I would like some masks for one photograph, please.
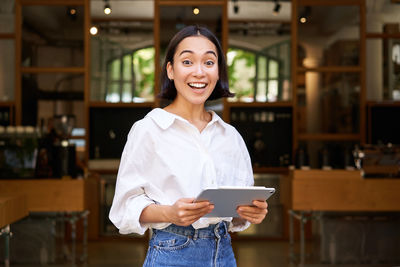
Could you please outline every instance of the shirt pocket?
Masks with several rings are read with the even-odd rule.
[[[240,158],[236,155],[231,154],[217,161],[215,165],[218,185],[223,186],[245,186],[248,174],[248,171],[243,167],[246,165],[240,162]]]

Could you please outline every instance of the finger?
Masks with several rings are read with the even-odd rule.
[[[194,203],[192,202],[196,199],[194,198],[182,198],[178,200],[178,201],[186,203]]]
[[[200,209],[206,207],[207,207],[211,204],[210,203],[209,201],[199,202],[194,202],[178,201],[178,208],[183,209],[191,210]]]
[[[268,205],[266,201],[254,200],[252,203],[253,205],[259,208],[265,209],[269,206]]]
[[[184,218],[183,217],[180,221],[180,225],[190,225],[200,219],[204,214],[200,215],[196,215],[188,216]]]
[[[264,219],[266,215],[267,214],[257,213],[251,213],[245,212],[244,212],[237,213],[241,216],[244,216],[249,218],[258,219]]]
[[[192,210],[208,209],[211,205],[212,206],[214,205],[210,203],[211,202],[207,202],[209,201],[205,202],[193,203],[188,206],[187,209]]]
[[[267,209],[265,208],[261,208],[249,206],[239,206],[237,210],[242,212],[253,213],[261,214],[265,214],[267,213]]]
[[[212,204],[198,209],[187,209],[181,208],[177,213],[177,214],[179,218],[183,218],[189,216],[203,216],[208,213],[212,211],[214,207]]]
[[[256,218],[245,216],[241,216],[241,218],[246,220],[253,224],[260,224],[263,220],[263,218]]]
[[[214,207],[214,205],[209,205],[207,206],[202,208],[196,209],[188,209],[184,211],[183,216],[191,216],[196,215],[203,216],[208,213],[212,211]]]

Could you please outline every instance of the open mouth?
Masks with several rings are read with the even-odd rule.
[[[206,88],[207,84],[205,83],[188,83],[189,86],[193,89],[202,89]]]

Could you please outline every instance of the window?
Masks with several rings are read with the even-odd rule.
[[[132,52],[126,53],[119,57],[111,59],[107,64],[106,98],[106,102],[150,102],[154,100],[154,60],[155,52],[154,47],[148,47],[139,49]]]
[[[237,94],[231,101],[254,102],[252,101],[263,102],[272,102],[280,100],[289,100],[290,96],[290,51],[290,42],[284,42],[282,43],[257,52],[242,48],[232,47],[228,49],[227,59],[229,80],[231,91]]]
[[[279,48],[284,46],[280,44],[257,52],[247,49],[232,47],[228,49],[227,58],[229,83],[232,92],[236,93],[236,97],[229,100],[233,101],[252,102],[272,102],[280,100],[289,100],[290,96],[289,90],[290,84],[290,67],[288,63],[290,58],[290,53]],[[114,57],[107,62],[106,98],[106,102],[150,102],[154,100],[154,60],[155,52],[154,47],[146,47]],[[290,42],[284,42],[285,48],[290,49]],[[280,55],[284,54],[284,60]]]

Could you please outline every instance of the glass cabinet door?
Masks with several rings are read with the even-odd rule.
[[[94,6],[91,11],[92,28],[91,47],[91,78],[90,101],[95,102],[118,103],[133,103],[154,102],[154,88],[155,72],[154,59],[155,55],[153,25],[154,1],[139,1],[128,4],[122,1],[116,1],[110,4],[113,11],[110,15],[105,15],[100,5]]]
[[[3,0],[0,5],[0,102],[10,102],[14,101],[15,71],[15,44],[14,35],[15,29],[14,25],[15,17],[14,11],[15,7],[15,4],[13,0]]]
[[[297,116],[299,133],[312,134],[357,134],[360,130],[360,106],[361,78],[360,55],[360,24],[359,20],[360,10],[359,6],[300,6],[298,10],[298,66],[297,103],[299,112]]]
[[[15,73],[15,43],[14,39],[0,39],[0,102],[14,101]]]

